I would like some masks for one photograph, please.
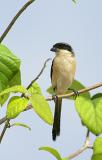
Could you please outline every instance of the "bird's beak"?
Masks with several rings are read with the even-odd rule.
[[[55,52],[56,52],[57,49],[54,47],[53,46],[50,50],[50,51]]]

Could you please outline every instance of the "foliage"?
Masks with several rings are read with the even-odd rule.
[[[102,138],[98,137],[100,138],[96,138],[96,139],[93,146],[93,151],[92,160],[102,160]]]
[[[76,5],[76,0],[72,0],[73,1]]]
[[[41,90],[38,84],[37,83],[33,83],[32,85],[28,90],[31,95],[30,99],[32,106],[34,110],[39,116],[41,118],[46,122],[51,125],[52,125],[53,121],[52,113],[50,109],[50,107],[48,103],[45,99],[43,95],[42,94]]]
[[[16,126],[20,126],[25,128],[29,130],[30,132],[31,130],[31,128],[27,125],[23,123],[15,123],[9,126],[11,127]]]
[[[20,68],[20,59],[13,54],[7,47],[1,44],[0,45],[0,92],[9,87],[16,85],[20,85],[21,83]],[[0,104],[3,105],[8,98],[9,96],[9,94],[7,94],[1,98],[0,96]]]
[[[102,133],[102,115],[101,117],[102,113],[102,95],[98,97],[96,94],[92,99],[83,97],[81,96],[77,97],[77,98],[75,102],[76,109],[79,114],[82,121],[85,126],[86,124],[86,126],[93,134],[98,135]]]
[[[46,146],[42,147],[40,147],[39,150],[41,150],[46,151],[50,153],[58,160],[69,160],[69,158],[68,157],[62,158],[60,154],[56,149]]]
[[[39,150],[43,150],[48,152],[52,154],[57,160],[62,160],[61,156],[60,155],[56,149],[49,147],[40,147]]]
[[[19,97],[17,96],[15,96],[11,98],[7,106],[7,110],[6,115],[8,119],[12,119],[17,117],[22,111],[25,111],[23,110],[27,107],[28,101],[28,99]]]
[[[48,103],[42,95],[36,94],[34,95],[32,95],[30,99],[35,112],[41,117],[39,118],[41,118],[46,122],[51,125],[52,125],[53,121],[52,112],[51,111]]]
[[[6,89],[1,92],[0,93],[0,98],[1,98],[6,95],[12,93],[21,93],[26,94],[28,92],[27,89],[20,85],[16,86],[10,87]]]

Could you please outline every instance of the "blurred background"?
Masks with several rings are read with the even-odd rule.
[[[76,5],[70,0],[50,0],[52,1],[44,0],[36,0],[21,16],[17,21],[2,43],[6,45],[13,53],[21,59],[22,63],[21,67],[22,79],[22,84],[26,87],[36,76],[40,71],[44,63],[47,58],[52,58],[53,60],[54,54],[50,50],[53,44],[57,42],[66,42],[72,45],[73,48],[76,55],[77,63],[76,79],[83,83],[85,86],[89,86],[98,82],[101,82],[102,78],[101,69],[102,53],[101,55],[102,47],[102,1],[85,0],[85,1],[78,0]],[[66,157],[66,156],[80,148],[83,144],[85,139],[86,133],[86,128],[81,125],[80,119],[75,109],[73,101],[67,100],[63,100],[62,118],[61,125],[61,133],[60,137],[58,137],[56,142],[53,143],[51,135],[52,126],[50,126],[44,122],[31,110],[23,113],[17,118],[12,121],[19,122],[23,122],[29,125],[32,129],[30,132],[24,128],[19,127],[15,127],[8,130],[5,135],[1,145],[0,146],[0,158],[4,160],[9,159],[14,160],[22,159],[26,160],[31,159],[54,160],[55,158],[47,152],[38,151],[39,146],[50,146],[55,148],[61,153],[62,157]],[[8,1],[1,1],[0,10],[0,34],[2,34],[6,27],[17,12],[26,1],[24,0],[20,1],[14,0]],[[47,66],[42,75],[38,81],[44,95],[48,97],[46,90],[51,84],[50,78],[50,74],[51,60],[47,65]],[[89,149],[74,159],[77,160],[85,160],[90,158],[92,153]],[[6,106],[0,110],[0,118],[2,118],[5,114]],[[50,102],[52,113],[54,110],[54,103]],[[101,91],[99,87],[98,89],[91,92],[92,94]],[[91,134],[92,143],[95,137]]]

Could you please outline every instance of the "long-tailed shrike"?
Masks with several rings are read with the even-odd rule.
[[[71,85],[74,79],[76,67],[76,64],[75,55],[72,48],[69,44],[65,43],[56,43],[51,49],[51,51],[55,52],[55,58],[53,60],[51,68],[51,77],[52,87],[54,88],[55,92],[56,95],[60,95],[65,93]],[[54,121],[53,123],[52,136],[53,140],[56,140],[56,135],[57,137],[60,133],[60,122],[61,112],[62,98],[57,98],[56,96],[55,105]]]

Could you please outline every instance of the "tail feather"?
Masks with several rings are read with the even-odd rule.
[[[61,111],[62,99],[60,99],[56,98],[55,104],[55,108],[54,119],[52,132],[52,136],[53,140],[56,140],[56,136],[60,135],[60,123],[61,115]]]

